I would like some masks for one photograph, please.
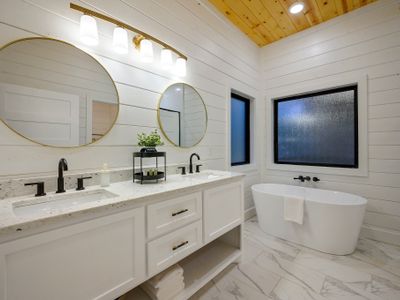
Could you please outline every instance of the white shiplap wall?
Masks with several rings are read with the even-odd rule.
[[[46,36],[64,40],[84,49],[95,57],[110,73],[116,83],[120,97],[120,113],[117,123],[108,136],[98,143],[85,147],[74,149],[60,149],[40,146],[29,142],[16,135],[0,123],[0,179],[39,173],[55,173],[58,159],[64,156],[69,162],[70,170],[97,169],[106,161],[111,167],[129,167],[132,163],[131,153],[136,149],[136,133],[157,128],[156,106],[160,95],[168,85],[176,82],[183,81],[194,86],[199,92],[207,105],[209,120],[207,133],[200,145],[190,149],[178,149],[166,144],[164,148],[168,153],[168,162],[173,165],[187,163],[191,152],[199,153],[206,167],[217,169],[227,169],[227,102],[230,89],[236,89],[259,100],[259,49],[227,21],[217,14],[209,4],[197,1],[177,0],[122,0],[118,1],[96,0],[74,1],[74,3],[105,13],[155,36],[177,48],[188,56],[188,74],[184,79],[177,78],[153,65],[142,64],[137,58],[137,54],[132,48],[129,55],[116,55],[111,48],[113,25],[98,21],[100,36],[100,45],[96,47],[86,48],[79,42],[79,19],[81,14],[70,9],[68,0],[0,0],[0,44],[3,45],[13,40],[31,36]],[[258,171],[254,169],[246,180],[247,186],[259,180]],[[249,192],[245,207],[252,207]]]
[[[170,164],[186,163],[191,152],[198,152],[207,167],[221,169],[228,168],[229,149],[227,145],[227,101],[231,88],[256,98],[254,163],[247,173],[246,181],[246,209],[252,209],[251,193],[248,187],[259,180],[259,168],[263,169],[263,181],[292,183],[294,173],[268,170],[262,155],[265,151],[260,142],[265,134],[265,113],[260,95],[266,95],[274,91],[283,90],[290,85],[306,83],[318,78],[336,78],[346,74],[368,74],[369,96],[369,177],[350,177],[319,174],[322,180],[319,187],[345,191],[365,196],[370,200],[362,234],[394,243],[400,243],[400,45],[400,22],[398,0],[383,0],[265,47],[261,51],[262,81],[259,70],[259,49],[204,1],[186,0],[122,0],[118,1],[96,0],[75,1],[75,2],[110,15],[139,28],[169,43],[189,56],[188,75],[183,81],[194,86],[204,98],[209,114],[209,124],[206,137],[197,147],[187,150],[178,149],[168,145],[164,146]],[[99,21],[100,45],[95,48],[84,48],[78,40],[79,14],[69,9],[69,0],[0,0],[0,44],[30,36],[48,36],[64,40],[83,48],[100,61],[110,73],[116,83],[121,101],[120,116],[113,130],[104,140],[90,146],[76,149],[61,149],[38,146],[19,137],[0,123],[0,179],[38,173],[54,173],[59,157],[67,157],[71,170],[98,169],[104,161],[112,167],[129,167],[131,163],[131,152],[136,150],[136,133],[158,128],[155,110],[159,96],[168,85],[180,80],[154,66],[144,65],[137,60],[137,56],[131,49],[129,57],[114,54],[111,48],[112,26]]]
[[[312,28],[270,45],[262,48],[262,87],[264,95],[270,95],[276,92],[281,92],[290,87],[306,85],[311,82],[335,80],[348,76],[368,76],[368,158],[369,172],[367,177],[337,176],[313,173],[321,178],[321,182],[316,186],[322,188],[343,191],[361,195],[369,199],[362,235],[400,245],[400,2],[396,0],[381,0],[375,3]],[[262,179],[266,182],[294,183],[292,179],[298,172],[275,171],[267,168],[264,160]],[[264,128],[269,119],[258,125]],[[272,141],[264,141],[264,147]]]

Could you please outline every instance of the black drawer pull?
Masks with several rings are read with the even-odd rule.
[[[172,216],[174,216],[184,213],[188,211],[188,209],[183,209],[183,210],[173,213],[172,212]]]
[[[184,241],[186,242],[182,242],[182,243],[178,245],[173,247],[172,250],[174,251],[183,246],[189,243],[189,241]]]

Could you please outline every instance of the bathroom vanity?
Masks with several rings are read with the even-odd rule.
[[[191,175],[173,175],[165,182],[154,185],[139,185],[130,181],[115,183],[107,188],[91,187],[83,191],[69,191],[62,195],[50,195],[42,197],[23,197],[0,200],[0,300],[26,299],[35,300],[63,300],[114,299],[129,291],[161,271],[178,262],[184,270],[185,288],[179,298],[187,299],[231,263],[239,259],[241,252],[241,228],[243,221],[243,191],[242,174],[217,171],[205,171]]]

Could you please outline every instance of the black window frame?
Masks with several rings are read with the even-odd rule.
[[[340,168],[355,169],[359,168],[359,150],[358,143],[359,145],[358,120],[358,84],[353,84],[344,86],[326,89],[320,91],[314,92],[309,92],[293,96],[290,96],[282,98],[277,98],[273,99],[273,114],[274,118],[273,122],[274,130],[274,163],[276,164],[297,165]],[[279,136],[278,129],[278,105],[280,102],[284,102],[293,100],[301,98],[308,98],[316,96],[331,94],[345,91],[354,91],[354,164],[351,165],[345,164],[313,163],[293,162],[289,162],[279,161],[278,156],[278,143],[279,145],[278,136]]]
[[[246,133],[245,144],[245,159],[244,161],[236,162],[232,162],[232,156],[231,159],[231,166],[237,166],[250,164],[251,157],[250,153],[251,149],[250,141],[251,129],[250,121],[251,117],[251,113],[250,109],[251,101],[250,99],[239,95],[235,93],[231,93],[231,102],[232,104],[232,99],[238,100],[244,102],[245,106],[245,129]],[[232,152],[232,119],[230,124],[231,128],[231,146],[231,154]]]

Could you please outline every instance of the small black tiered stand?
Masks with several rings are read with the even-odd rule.
[[[153,181],[159,182],[157,181],[164,178],[166,181],[166,152],[134,152],[133,155],[133,180],[135,183],[135,180],[139,180],[142,185],[144,181]],[[158,170],[158,166],[159,162],[158,161],[159,157],[163,157],[164,159],[164,171],[158,171],[156,175],[151,175],[151,176],[144,174],[143,167],[143,159],[146,158],[155,158],[156,162],[156,169]],[[139,158],[140,162],[140,167],[139,172],[136,171],[135,166],[135,162],[136,158]]]

